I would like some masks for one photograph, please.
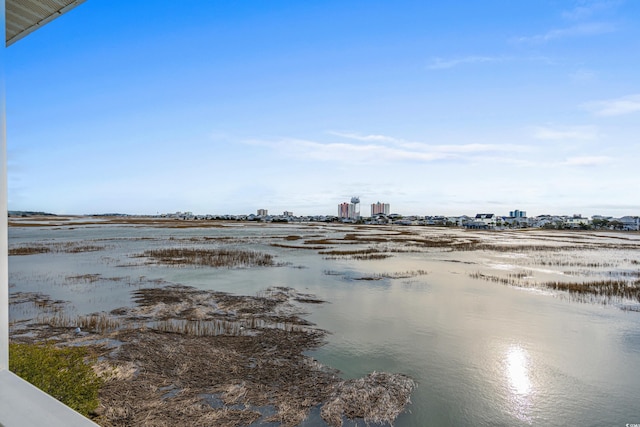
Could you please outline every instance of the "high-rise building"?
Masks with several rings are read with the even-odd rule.
[[[349,218],[349,203],[344,202],[338,205],[338,217],[342,219],[345,218]]]
[[[515,210],[509,212],[509,216],[515,218],[526,218],[526,211]]]
[[[360,201],[358,197],[352,197],[350,203],[345,202],[338,205],[338,217],[342,219],[351,219],[356,220],[360,218],[360,214],[359,207]]]
[[[257,211],[257,215],[260,216],[267,216],[268,214],[268,210],[266,209],[258,209]]]
[[[390,211],[390,204],[377,202],[378,203],[372,204],[371,205],[371,216],[373,216],[377,214],[382,214],[389,215]]]

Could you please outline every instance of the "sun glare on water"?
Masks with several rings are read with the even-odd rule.
[[[530,415],[532,404],[533,387],[530,377],[530,357],[527,351],[518,345],[512,345],[507,350],[504,361],[505,373],[509,394],[509,401],[511,405],[511,411],[519,420],[530,423],[532,419]]]

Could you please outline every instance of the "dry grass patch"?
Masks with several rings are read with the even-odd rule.
[[[177,266],[193,265],[197,266],[224,267],[230,268],[237,267],[272,266],[276,265],[272,255],[254,251],[227,249],[208,249],[186,248],[164,248],[166,249],[147,250],[141,256],[150,258],[162,264]]]
[[[315,250],[326,249],[326,247],[324,246],[309,246],[291,245],[275,243],[271,243],[270,246],[275,247],[291,249],[298,249]]]
[[[352,419],[361,418],[367,423],[386,424],[392,424],[397,417],[410,401],[410,395],[417,385],[415,381],[405,375],[374,372],[363,378],[343,381],[337,384],[328,403],[324,405],[321,411],[322,418],[332,427],[339,427],[343,425],[342,416]]]
[[[531,281],[532,273],[525,271],[526,272],[510,273],[505,277],[493,275],[489,275],[478,272],[470,273],[469,276],[476,279],[481,279],[493,282],[516,287],[535,288],[549,289],[556,291],[567,292],[572,300],[582,302],[598,302],[606,304],[617,303],[624,301],[631,301],[640,302],[640,280],[615,280],[611,279],[582,282],[566,282],[554,281],[539,283]],[[628,276],[623,274],[623,277],[635,278],[636,274],[629,274]]]
[[[44,243],[25,245],[14,246],[9,249],[9,255],[28,255],[48,253],[72,253],[93,252],[105,249],[105,246],[96,245],[79,242],[61,242],[57,243]]]

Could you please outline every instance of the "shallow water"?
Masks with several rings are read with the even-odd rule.
[[[66,310],[79,314],[103,311],[131,304],[130,292],[158,280],[241,294],[253,294],[270,286],[290,286],[302,292],[314,293],[329,303],[321,305],[306,305],[310,320],[330,332],[326,345],[311,354],[323,363],[340,369],[346,378],[360,377],[374,370],[406,373],[419,382],[408,411],[399,417],[396,426],[547,425],[622,425],[640,422],[640,313],[620,310],[616,305],[589,304],[572,301],[564,295],[534,288],[518,288],[470,277],[475,272],[503,276],[524,269],[538,280],[563,280],[572,269],[571,280],[624,271],[637,271],[640,252],[633,244],[640,243],[638,234],[541,233],[489,233],[413,228],[358,229],[344,226],[294,225],[246,225],[241,227],[172,229],[106,225],[88,227],[80,224],[70,227],[10,227],[10,247],[26,243],[77,241],[106,246],[102,251],[72,254],[58,253],[9,257],[11,292],[40,292],[68,302]],[[380,260],[327,259],[316,250],[273,247],[270,243],[304,246],[303,240],[285,241],[283,236],[300,235],[309,239],[340,237],[355,230],[364,234],[412,232],[435,237],[477,238],[504,245],[567,246],[577,242],[591,247],[559,251],[486,251],[452,252],[441,247],[406,253],[391,252],[392,257]],[[272,253],[285,266],[247,269],[220,269],[148,265],[145,259],[132,256],[150,248],[182,245],[240,247]],[[369,280],[355,279],[423,269],[429,273],[408,278]],[[34,313],[22,305],[11,309],[12,320],[28,317]],[[370,243],[331,245],[333,249],[348,250],[372,247]],[[191,241],[205,236],[240,238],[232,241]],[[87,274],[100,274],[99,280],[91,282],[78,277]],[[628,243],[628,248],[605,247],[607,243]]]

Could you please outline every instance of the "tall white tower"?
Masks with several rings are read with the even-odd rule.
[[[355,196],[351,198],[351,202],[349,208],[349,218],[354,219],[356,220],[360,218],[360,200],[358,196]]]

